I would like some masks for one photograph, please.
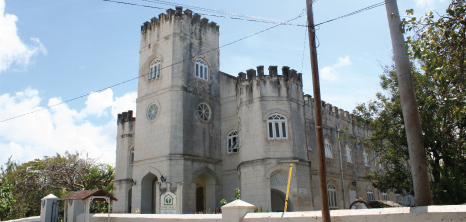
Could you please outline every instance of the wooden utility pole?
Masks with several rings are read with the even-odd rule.
[[[319,164],[320,192],[321,191],[322,222],[331,222],[330,217],[327,194],[326,176],[325,157],[323,136],[321,104],[320,87],[317,58],[315,38],[315,30],[313,18],[312,5],[312,0],[306,0],[307,8],[307,12],[308,28],[309,38],[310,52],[312,72],[313,86],[314,99],[315,111],[315,120],[317,143],[318,148]]]
[[[403,115],[408,145],[411,169],[413,181],[416,206],[425,206],[433,204],[429,180],[427,171],[426,154],[423,143],[422,138],[420,120],[411,72],[411,68],[408,56],[406,50],[406,46],[403,35],[400,29],[401,22],[396,0],[385,0],[385,2],[391,37],[394,57],[397,75],[400,95]]]

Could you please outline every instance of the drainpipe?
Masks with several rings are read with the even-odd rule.
[[[344,177],[343,164],[342,157],[342,153],[340,144],[339,133],[339,129],[338,124],[336,125],[337,133],[338,144],[340,159],[340,163],[341,181],[342,187],[343,199],[343,203],[344,209],[346,209],[345,192]]]

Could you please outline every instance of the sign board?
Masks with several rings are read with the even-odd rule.
[[[176,196],[174,193],[170,192],[165,192],[167,193],[162,194],[160,200],[160,213],[163,214],[176,214]]]
[[[298,188],[298,193],[301,194],[306,194],[307,192],[306,188]]]

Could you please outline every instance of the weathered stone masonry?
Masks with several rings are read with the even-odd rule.
[[[280,75],[277,66],[269,66],[266,72],[262,66],[239,73],[237,77],[219,71],[219,25],[188,10],[178,7],[141,25],[141,40],[136,120],[131,110],[118,115],[116,174],[115,184],[117,189],[115,195],[120,200],[114,203],[114,212],[127,212],[156,213],[159,205],[156,185],[163,177],[167,182],[182,183],[182,213],[191,213],[219,208],[221,199],[234,200],[234,188],[241,188],[241,199],[267,210],[281,210],[285,189],[283,181],[287,178],[290,160],[297,160],[292,174],[289,209],[294,211],[320,209],[320,194],[317,173],[317,153],[314,123],[313,97],[303,94],[302,74],[286,66],[281,68]],[[328,184],[334,187],[337,199],[336,208],[348,208],[350,201],[349,189],[354,188],[357,197],[364,197],[370,184],[361,179],[367,171],[375,168],[373,161],[366,167],[363,158],[363,147],[338,140],[336,127],[343,129],[346,125],[355,136],[365,136],[369,131],[352,124],[352,115],[329,104],[323,103],[324,136],[330,143],[333,158],[327,158]],[[351,146],[353,161],[347,162],[345,146]],[[378,200],[378,191],[373,189]]]

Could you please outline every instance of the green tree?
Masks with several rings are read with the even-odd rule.
[[[445,14],[436,19],[432,12],[419,19],[413,16],[413,10],[407,10],[408,17],[403,19],[401,28],[409,34],[407,38],[408,53],[413,63],[412,72],[419,109],[424,143],[431,179],[434,202],[438,204],[457,204],[466,202],[466,65],[466,5],[464,0],[453,0]],[[357,116],[355,122],[373,129],[372,134],[367,138],[357,138],[366,147],[370,147],[378,154],[380,161],[386,165],[387,171],[369,173],[366,178],[372,181],[376,187],[382,190],[392,189],[396,192],[405,191],[412,194],[412,186],[408,151],[395,69],[391,67],[384,67],[384,72],[381,78],[381,86],[385,93],[378,93],[375,100],[359,105],[354,112]]]
[[[6,164],[2,171],[1,179],[2,183],[0,187],[1,194],[11,192],[14,201],[11,205],[5,219],[14,219],[32,216],[36,216],[40,214],[40,199],[51,193],[61,198],[75,191],[81,190],[102,189],[109,193],[113,193],[114,168],[109,165],[96,163],[95,160],[87,158],[81,158],[79,154],[71,154],[67,152],[63,155],[57,154],[56,156],[50,157],[46,156],[42,159],[36,159],[22,164],[9,160]],[[94,203],[91,208],[92,212],[107,212],[107,205],[102,203]]]

